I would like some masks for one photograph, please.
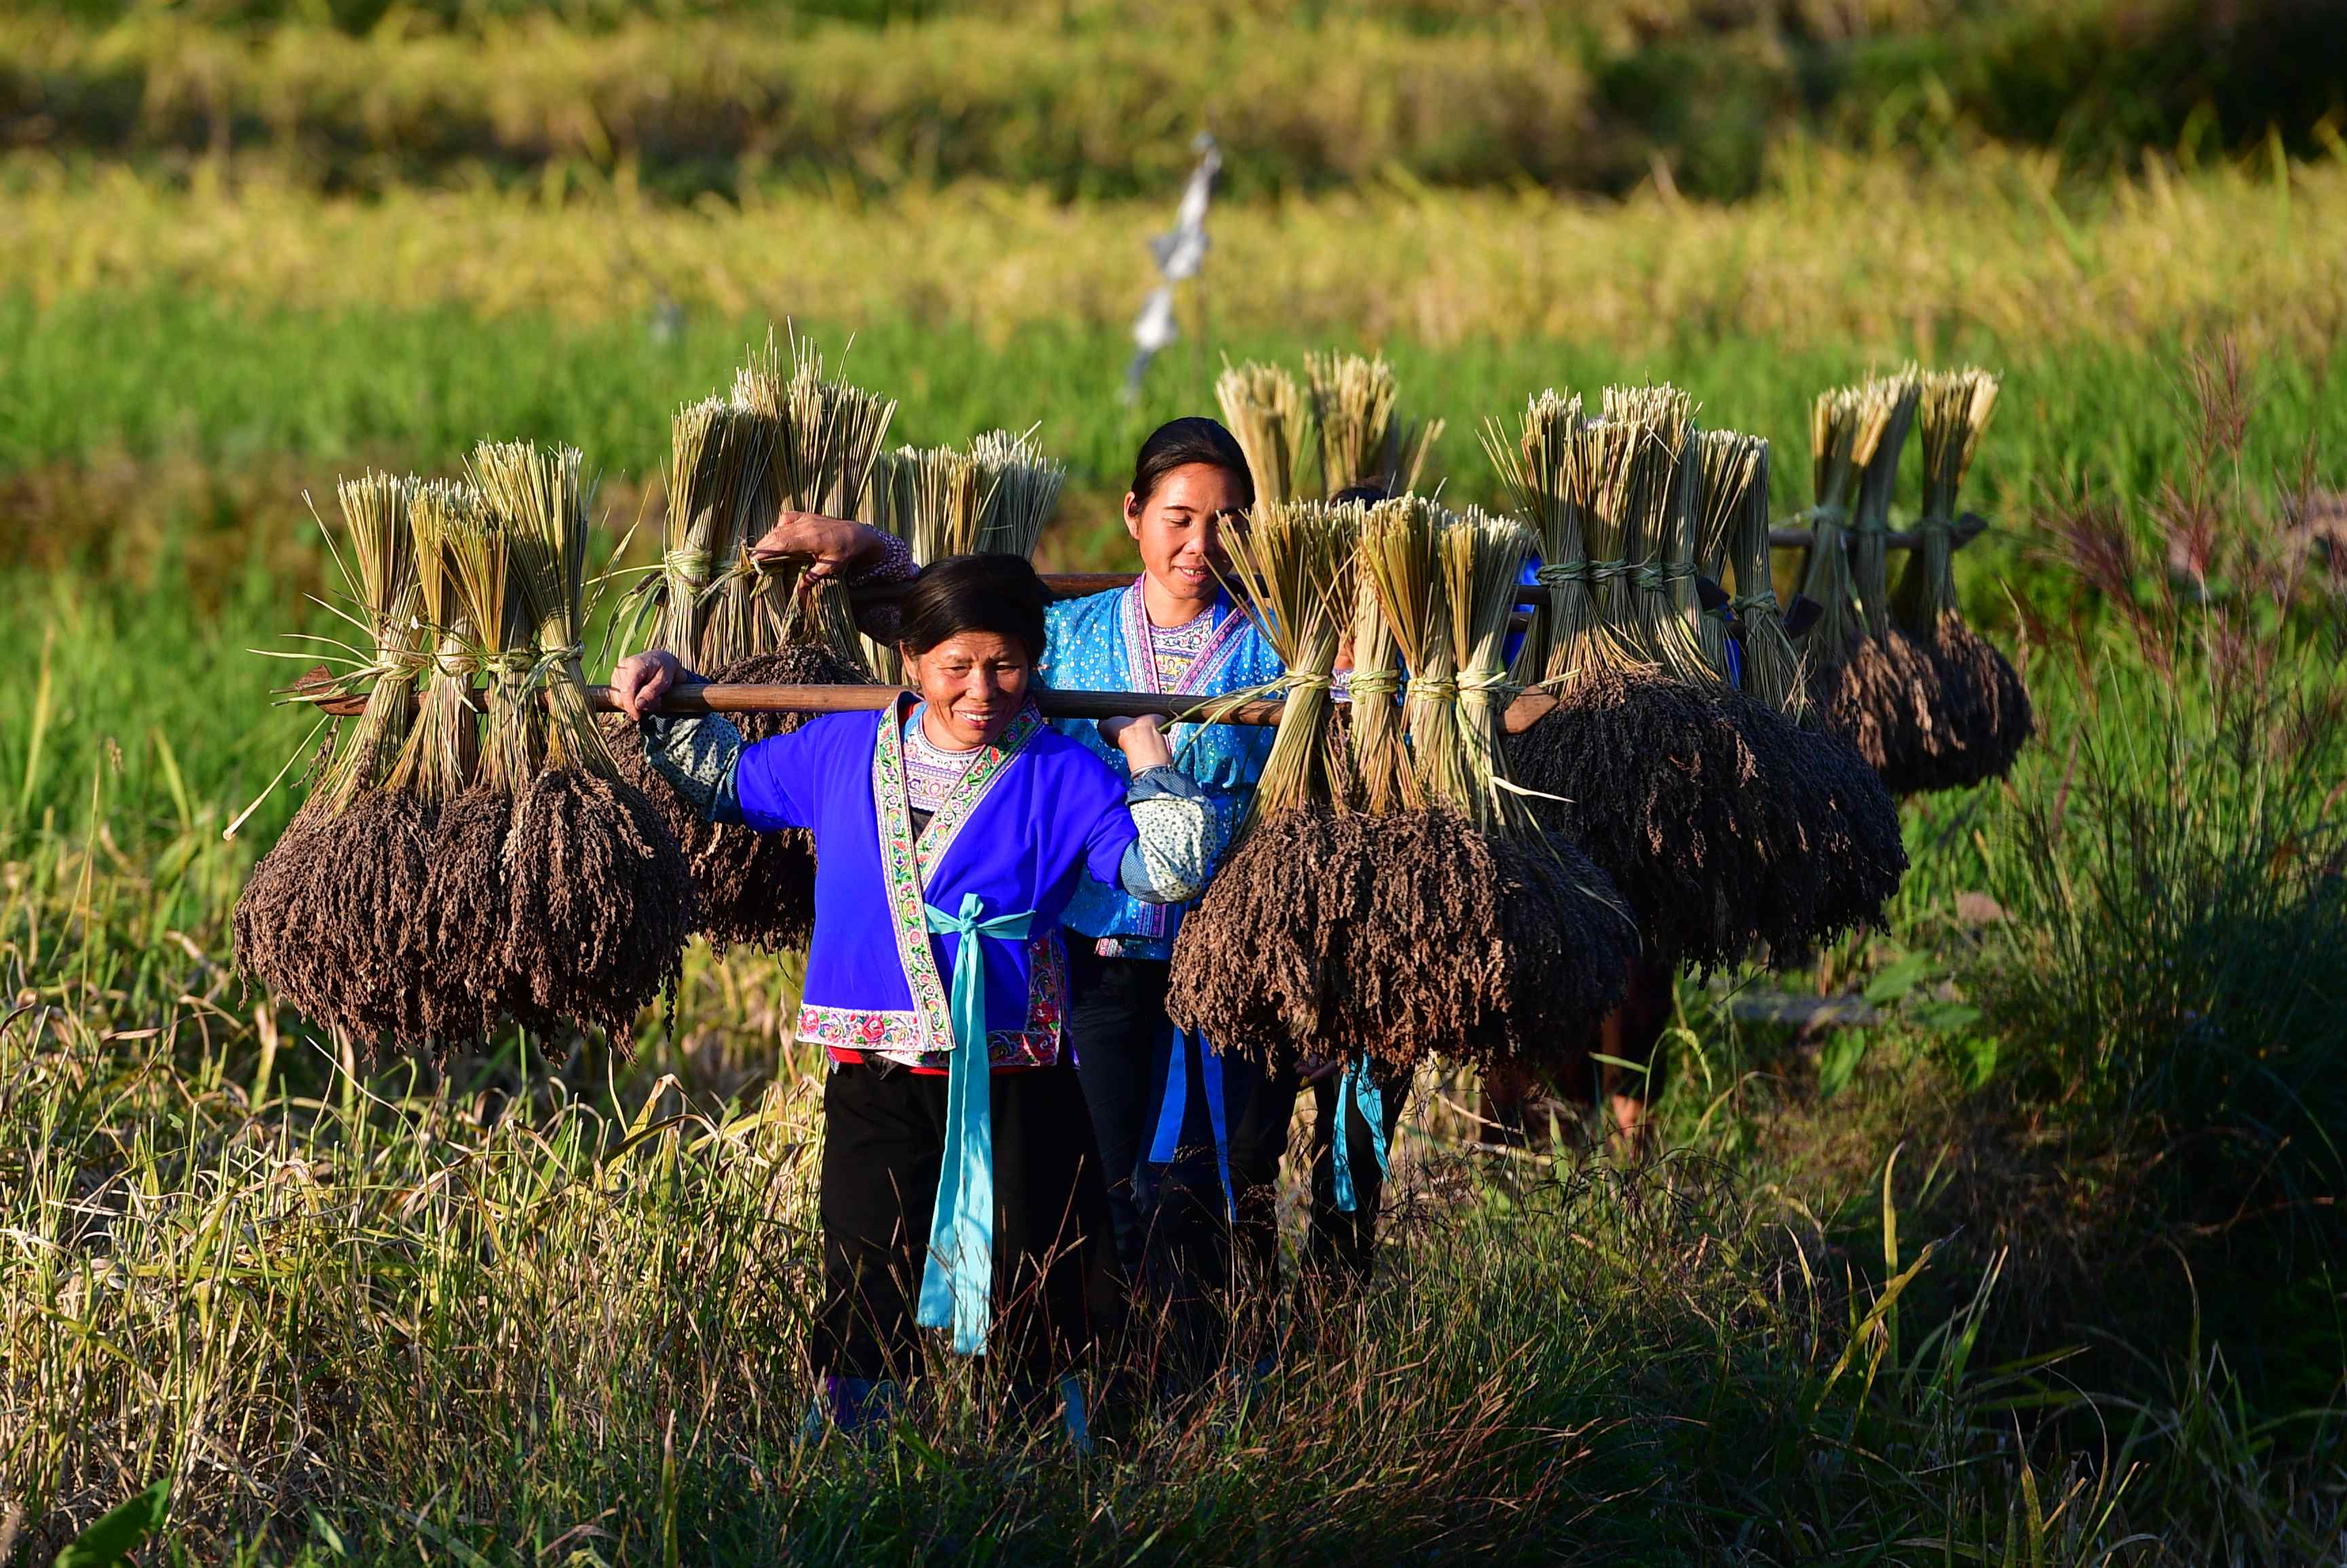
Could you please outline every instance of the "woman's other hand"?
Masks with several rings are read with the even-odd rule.
[[[654,711],[664,696],[679,682],[684,672],[682,663],[671,652],[656,650],[636,654],[620,661],[612,672],[610,687],[613,698],[630,719],[640,722]]]
[[[811,578],[850,578],[878,560],[887,547],[881,532],[864,524],[808,512],[784,510],[774,525],[750,547],[752,555],[762,562],[787,557],[810,558],[805,575]]]
[[[1170,745],[1158,715],[1122,717],[1100,721],[1099,729],[1104,740],[1118,747],[1126,760],[1130,773],[1135,777],[1153,767],[1170,765],[1174,760]]]

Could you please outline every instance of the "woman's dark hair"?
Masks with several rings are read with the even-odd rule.
[[[1145,505],[1161,481],[1177,467],[1202,464],[1223,469],[1234,477],[1241,492],[1243,507],[1252,507],[1255,498],[1252,477],[1243,450],[1235,436],[1220,423],[1206,416],[1186,416],[1163,424],[1143,441],[1137,456],[1131,491],[1135,506]]]
[[[898,642],[914,654],[924,654],[953,637],[972,630],[1001,635],[1025,647],[1030,663],[1040,662],[1046,638],[1045,610],[1051,595],[1030,563],[1022,557],[995,554],[955,556],[939,559],[924,569],[898,600]]]
[[[1349,504],[1376,505],[1390,498],[1391,493],[1384,487],[1376,483],[1362,482],[1347,487],[1329,498],[1333,504]]]

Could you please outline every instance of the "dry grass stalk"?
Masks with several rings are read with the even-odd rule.
[[[784,347],[770,331],[765,345],[736,374],[733,402],[776,427],[774,453],[742,531],[745,548],[785,510],[850,518],[859,514],[897,404],[825,373],[823,357],[809,339],[792,337]],[[862,657],[842,593],[830,584],[805,591],[804,559],[760,563],[755,594],[761,630],[747,652],[766,652],[793,642],[819,641],[851,663]]]
[[[1355,789],[1352,803],[1376,815],[1422,807],[1424,802],[1415,778],[1400,705],[1402,671],[1397,641],[1382,609],[1366,556],[1368,508],[1362,507],[1353,519],[1357,548],[1352,580],[1350,704],[1348,733]]]
[[[642,617],[651,624],[650,646],[669,650],[689,663],[699,656],[702,628],[709,617],[710,587],[722,547],[731,542],[733,517],[717,504],[728,405],[714,396],[681,407],[671,418],[671,445],[665,477],[662,558],[660,569],[644,588]]]
[[[541,698],[548,720],[543,732],[546,766],[584,770],[606,778],[617,777],[610,753],[587,700],[585,673],[581,665],[591,488],[581,480],[582,455],[574,447],[542,450],[530,443],[491,443],[477,448],[472,464],[474,484],[506,528],[513,580],[522,620],[509,630],[509,646],[525,645],[534,656],[527,680],[529,691]],[[528,642],[521,645],[515,632],[527,632]]]
[[[698,483],[705,497],[714,575],[703,594],[695,667],[711,671],[759,651],[764,632],[759,591],[765,582],[748,548],[774,519],[765,510],[769,477],[785,432],[777,414],[721,402],[710,409]]]
[[[1285,367],[1249,362],[1235,368],[1227,364],[1214,384],[1216,397],[1225,422],[1245,454],[1257,501],[1286,501],[1296,497],[1305,429],[1305,408],[1294,377]]]
[[[1820,394],[1813,405],[1811,425],[1813,504],[1806,514],[1813,537],[1804,562],[1801,592],[1819,606],[1819,613],[1805,640],[1813,671],[1840,664],[1859,633],[1849,552],[1850,510],[1858,473],[1880,438],[1884,410],[1870,405],[1859,389],[1844,388]]]
[[[1427,804],[1466,814],[1473,793],[1458,730],[1458,661],[1450,632],[1451,615],[1440,543],[1448,516],[1440,505],[1426,497],[1404,495],[1370,507],[1363,524],[1360,559],[1409,678],[1403,705],[1417,797]]]

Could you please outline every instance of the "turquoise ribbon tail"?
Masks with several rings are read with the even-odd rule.
[[[1169,1049],[1167,1079],[1148,1159],[1157,1164],[1170,1164],[1178,1159],[1181,1132],[1187,1110],[1187,1065],[1194,1052],[1198,1061],[1228,1222],[1235,1227],[1235,1192],[1230,1162],[1226,1107],[1221,1061],[1201,1034],[1176,1029]]]
[[[1349,1214],[1358,1212],[1358,1196],[1352,1174],[1348,1110],[1357,1108],[1371,1132],[1371,1144],[1381,1180],[1389,1175],[1389,1160],[1386,1139],[1381,1093],[1362,1061],[1355,1058],[1346,1067],[1334,1110],[1336,1125],[1332,1132],[1332,1184],[1337,1211]]]
[[[1033,911],[983,919],[979,895],[967,893],[958,916],[924,904],[928,931],[958,936],[950,984],[950,1018],[955,1045],[948,1061],[947,1126],[938,1184],[916,1320],[923,1327],[951,1328],[954,1351],[963,1356],[982,1356],[991,1314],[994,1201],[985,970],[979,938],[1022,939],[1027,936]]]

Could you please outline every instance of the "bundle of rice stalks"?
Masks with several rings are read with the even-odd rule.
[[[249,877],[232,917],[238,968],[314,1020],[366,1050],[419,1033],[421,1008],[401,958],[401,932],[425,879],[425,826],[415,794],[393,783],[409,731],[413,683],[430,661],[416,614],[418,587],[409,510],[414,481],[372,472],[336,487],[348,549],[342,568],[356,610],[342,613],[364,631],[371,647],[351,651],[353,666],[337,683],[343,692],[366,696],[364,711],[348,722],[303,806]]]
[[[1425,459],[1444,427],[1440,419],[1424,423],[1403,421],[1397,418],[1397,384],[1393,367],[1381,356],[1307,354],[1306,362],[1309,405],[1319,436],[1319,457],[1324,493],[1332,497],[1355,485],[1373,485],[1392,494],[1418,489]]]
[[[1803,645],[1811,698],[1822,727],[1850,741],[1885,780],[1897,777],[1914,751],[1919,727],[1916,663],[1890,641],[1871,635],[1854,574],[1851,507],[1861,474],[1874,466],[1899,415],[1902,389],[1899,381],[1879,379],[1861,387],[1822,394],[1814,405],[1812,425],[1814,504],[1809,514],[1814,537],[1805,566],[1802,592],[1820,607]],[[1887,507],[1887,481],[1878,478],[1871,497]],[[1887,458],[1888,472],[1895,474],[1896,449]]]
[[[1695,564],[1698,573],[1717,585],[1728,581],[1729,559],[1758,486],[1762,517],[1766,516],[1766,472],[1768,444],[1763,439],[1729,431],[1702,430],[1695,434],[1693,456],[1696,477]],[[1750,655],[1740,648],[1731,656],[1731,626],[1735,614],[1733,600],[1702,607],[1696,631],[1705,661],[1724,681],[1751,690],[1747,671]]]
[[[783,510],[803,511],[837,518],[857,517],[897,405],[824,372],[824,361],[809,339],[791,339],[787,368],[783,348],[770,333],[765,349],[736,374],[733,402],[776,428],[773,462],[767,465],[741,543],[745,549]],[[847,665],[858,661],[858,645],[844,592],[836,584],[804,582],[804,561],[785,559],[760,564],[755,596],[764,627],[756,651],[819,641]]]
[[[1911,553],[1899,587],[1897,615],[1937,671],[1938,721],[1914,760],[1911,786],[1921,791],[1966,787],[2005,773],[2034,728],[2030,699],[2021,678],[2004,656],[1964,623],[1958,606],[1952,564],[1956,497],[1996,402],[1998,378],[1975,368],[1926,377],[1920,411],[1925,484],[1919,547]]]
[[[1046,456],[1033,440],[1033,430],[1019,436],[999,430],[979,436],[971,444],[971,456],[986,478],[989,497],[982,513],[975,548],[981,553],[1015,555],[1030,559],[1056,507],[1067,474],[1065,464]]]
[[[1637,917],[1650,963],[1709,968],[1734,962],[1757,947],[1788,954],[1848,924],[1887,897],[1904,865],[1888,798],[1860,766],[1853,796],[1848,754],[1806,736],[1773,708],[1729,688],[1701,651],[1674,584],[1692,576],[1696,530],[1683,402],[1665,389],[1609,395],[1610,417],[1586,422],[1553,398],[1529,408],[1515,458],[1501,460],[1525,509],[1542,522],[1556,580],[1577,569],[1592,582],[1567,597],[1552,589],[1549,675],[1559,706],[1511,743],[1517,779],[1543,794],[1551,825],[1573,839],[1613,880]],[[1820,835],[1865,854],[1848,865],[1809,853]]]
[[[1257,501],[1284,502],[1297,496],[1305,428],[1304,407],[1293,375],[1284,367],[1250,362],[1236,367],[1226,365],[1215,383],[1216,396],[1226,424],[1245,454]]]
[[[1769,497],[1770,451],[1768,441],[1724,434],[1722,442],[1706,446],[1705,528],[1725,525],[1735,589],[1727,605],[1734,618],[1740,657],[1740,689],[1764,705],[1801,723],[1810,711],[1803,662],[1784,626],[1784,612],[1774,589]],[[1748,459],[1740,444],[1751,440]],[[1724,518],[1714,519],[1714,501]]]
[[[434,636],[432,665],[395,778],[418,800],[430,833],[424,882],[404,927],[404,955],[417,997],[417,1037],[443,1050],[487,1037],[507,1011],[504,967],[487,958],[505,912],[503,850],[519,740],[528,732],[527,715],[516,722],[519,694],[508,682],[491,694],[504,708],[497,749],[484,754],[473,682],[483,667],[483,648],[503,648],[508,607],[502,528],[468,485],[436,481],[418,487],[410,511],[417,555],[420,612]],[[478,600],[496,605],[486,630],[470,607]],[[543,1033],[557,1020],[532,1011],[530,1023]],[[491,770],[499,781],[494,788],[483,782]]]
[[[511,816],[499,858],[507,898],[502,933],[474,951],[497,954],[503,967],[508,1002],[518,1016],[577,1019],[623,1042],[637,1015],[677,974],[696,913],[692,883],[684,856],[644,794],[622,781],[588,702],[580,661],[589,508],[576,449],[543,451],[528,443],[484,444],[473,458],[474,483],[505,530],[513,597],[495,666],[488,753],[512,789]],[[486,592],[466,608],[487,626]]]
[[[1221,1046],[1268,1058],[1368,1054],[1407,1064],[1440,1050],[1491,1059],[1532,1053],[1563,1018],[1584,1023],[1617,996],[1628,925],[1607,903],[1602,879],[1563,846],[1549,845],[1507,793],[1496,734],[1510,687],[1501,661],[1526,539],[1516,526],[1478,517],[1456,519],[1413,497],[1373,508],[1262,506],[1232,548],[1238,582],[1291,666],[1291,693],[1245,837],[1177,938],[1170,1012]],[[1355,675],[1352,746],[1332,734],[1327,680],[1341,624],[1365,617],[1348,545],[1358,532],[1360,567],[1389,642],[1413,670],[1407,712],[1413,753],[1402,753],[1391,685],[1370,673],[1394,667],[1378,640],[1355,635],[1371,661]]]
[[[1623,482],[1614,508],[1624,527],[1619,548],[1630,569],[1614,581],[1629,589],[1629,612],[1619,612],[1619,591],[1609,600],[1610,620],[1624,631],[1636,655],[1676,679],[1701,685],[1717,676],[1717,667],[1704,656],[1695,625],[1697,610],[1695,506],[1698,472],[1688,446],[1694,433],[1692,398],[1674,386],[1606,387],[1603,397],[1605,421],[1639,433],[1635,456],[1618,467]]]

